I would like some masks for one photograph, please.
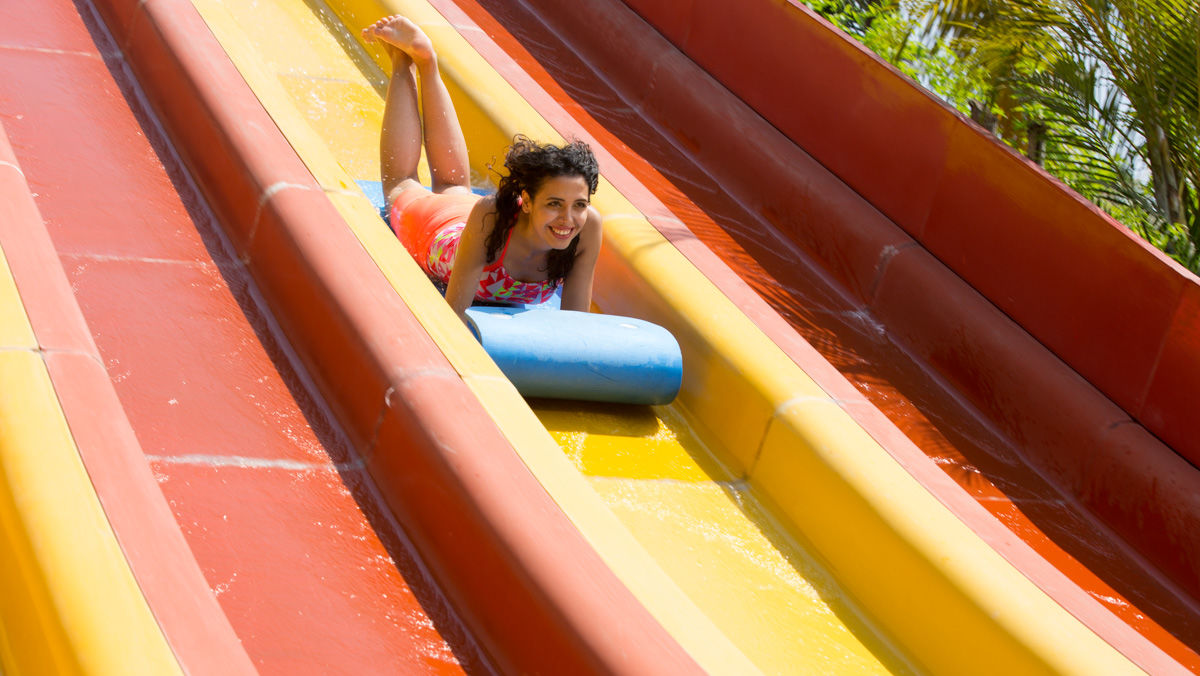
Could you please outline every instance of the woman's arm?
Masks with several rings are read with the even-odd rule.
[[[581,232],[574,263],[563,284],[561,309],[590,312],[595,268],[602,243],[602,217],[594,207],[589,207],[587,219]]]
[[[486,240],[495,222],[494,198],[486,197],[479,200],[472,209],[461,236],[445,296],[448,303],[465,323],[466,319],[465,311],[471,306],[486,263]]]

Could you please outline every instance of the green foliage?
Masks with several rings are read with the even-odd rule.
[[[1046,169],[1188,268],[1200,272],[1200,95],[1197,60],[1200,49],[1200,0],[823,0],[810,0],[809,5],[890,63],[968,115],[973,107],[995,117],[994,131],[1000,139],[1044,165]]]
[[[892,64],[904,74],[936,93],[963,112],[967,112],[967,101],[982,97],[986,87],[983,70],[963,63],[941,40],[927,41],[921,39],[922,25],[903,11],[897,0],[803,0],[811,7],[829,21],[860,41],[868,48]]]

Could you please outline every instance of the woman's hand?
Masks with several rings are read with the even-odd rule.
[[[594,273],[603,239],[602,232],[602,217],[595,208],[589,206],[587,218],[580,234],[574,264],[563,283],[561,309],[588,312],[591,308]]]

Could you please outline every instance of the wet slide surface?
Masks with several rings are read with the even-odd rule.
[[[685,225],[748,283],[895,425],[984,507],[1092,596],[1190,670],[1200,670],[1200,624],[1194,604],[1167,585],[1103,525],[1034,470],[1012,442],[999,435],[982,415],[966,407],[888,337],[887,329],[849,298],[762,214],[749,212],[717,185],[682,145],[637,112],[636,105],[606,84],[603,73],[628,58],[617,44],[603,59],[583,60],[527,4],[490,0],[454,0],[461,8],[567,108],[581,124],[623,162]]]
[[[535,413],[590,485],[696,605],[756,664],[771,673],[799,663],[820,664],[832,671],[850,673],[909,673],[910,664],[870,627],[816,558],[775,522],[755,491],[722,463],[721,451],[712,449],[690,420],[676,407],[601,405],[574,402],[530,401]],[[292,0],[275,0],[249,4],[196,0],[194,4],[259,97],[310,167],[327,151],[354,180],[378,181],[377,150],[383,76],[350,36],[333,11],[324,5]],[[472,149],[471,113],[460,110]],[[255,25],[272,25],[276,30],[268,34],[243,29]],[[486,186],[486,174],[475,167],[477,180]],[[334,177],[317,176],[326,185],[337,184]],[[314,137],[324,142],[319,149],[309,145]]]
[[[361,674],[387,663],[403,673],[489,670],[468,636],[427,580],[396,526],[389,522],[362,466],[293,361],[238,258],[230,254],[213,216],[141,100],[117,52],[87,6],[61,2],[10,10],[6,25],[46,28],[1,43],[5,77],[0,94],[9,135],[80,307],[148,464],[215,598],[252,663],[266,674],[329,669]],[[751,490],[718,464],[676,411],[565,407],[544,403],[539,410],[580,467],[601,475],[597,485],[661,554],[692,552],[669,560],[677,580],[762,664],[780,667],[798,656],[857,673],[908,670],[844,600],[816,561],[772,524]],[[339,90],[341,73],[288,71],[283,77],[314,119],[329,111],[310,83]],[[295,2],[277,6],[319,32],[339,52],[341,33],[327,34],[308,5]],[[619,476],[628,469],[596,449],[613,445],[641,474],[628,482]],[[282,41],[283,52],[263,52],[289,67],[303,50]],[[712,585],[713,575],[738,578],[738,586]],[[783,640],[796,625],[803,626],[803,641]],[[375,148],[345,143],[364,158]],[[347,121],[341,118],[329,128],[341,135]],[[696,570],[696,554],[710,570]]]
[[[403,672],[486,670],[474,645],[425,576],[395,525],[389,522],[363,467],[293,362],[247,276],[139,99],[119,60],[85,5],[49,1],[32,8],[5,8],[5,26],[22,26],[20,37],[0,36],[0,113],[100,352],[149,463],[216,598],[252,660],[263,672],[306,671],[330,663],[354,674],[384,662]],[[907,671],[903,650],[876,633],[818,560],[778,520],[752,487],[680,410],[579,406],[531,402],[546,427],[612,510],[687,594],[737,647],[767,672],[803,662],[822,672]],[[817,276],[789,278],[782,271],[802,259],[779,241],[763,245],[737,227],[755,228],[754,219],[721,200],[720,191],[630,108],[604,93],[529,15],[489,13],[464,0],[459,5],[565,105],[707,242],[714,244],[813,342],[845,367],[881,405],[905,389],[916,422],[893,416],[914,439],[948,420],[960,431],[959,411],[934,413],[918,373],[911,382],[869,365],[894,357],[869,322]],[[325,4],[300,0],[248,3],[195,0],[198,8],[250,81],[260,79],[287,94],[263,96],[265,106],[295,107],[354,179],[372,179],[374,146],[363,141],[377,131],[379,76]],[[1016,493],[1038,484],[1017,471],[1010,486],[974,482],[980,473],[960,460],[961,484],[990,497],[989,484]],[[946,432],[934,440],[941,456],[967,455]],[[1034,493],[1030,505],[1064,503],[1052,493]]]
[[[386,663],[405,673],[486,671],[477,649],[426,575],[321,401],[294,366],[286,345],[259,300],[247,273],[227,249],[217,223],[143,102],[116,49],[87,2],[48,0],[0,7],[0,117],[118,395],[156,479],[203,573],[250,659],[264,673],[298,673],[333,664],[343,673],[364,673]]]

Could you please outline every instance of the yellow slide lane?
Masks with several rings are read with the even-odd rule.
[[[133,576],[107,520],[76,447],[38,347],[3,251],[0,249],[0,674],[165,674],[182,673]]]
[[[424,0],[346,0],[331,7],[318,0],[192,0],[226,51],[393,285],[482,401],[531,470],[620,578],[699,663],[714,673],[847,673],[953,671],[1122,673],[1132,666],[1028,583],[934,500],[643,219],[619,193],[604,181],[594,203],[606,216],[606,252],[597,286],[598,310],[646,317],[672,329],[685,351],[685,387],[676,405],[650,408],[522,400],[462,326],[358,190],[355,180],[378,180],[378,140],[386,59],[376,47],[367,52],[356,40],[357,30],[384,14],[402,13],[423,25],[438,47],[442,69],[463,123],[479,185],[516,131],[553,142],[561,137]],[[965,634],[969,641],[948,640],[942,626]]]

